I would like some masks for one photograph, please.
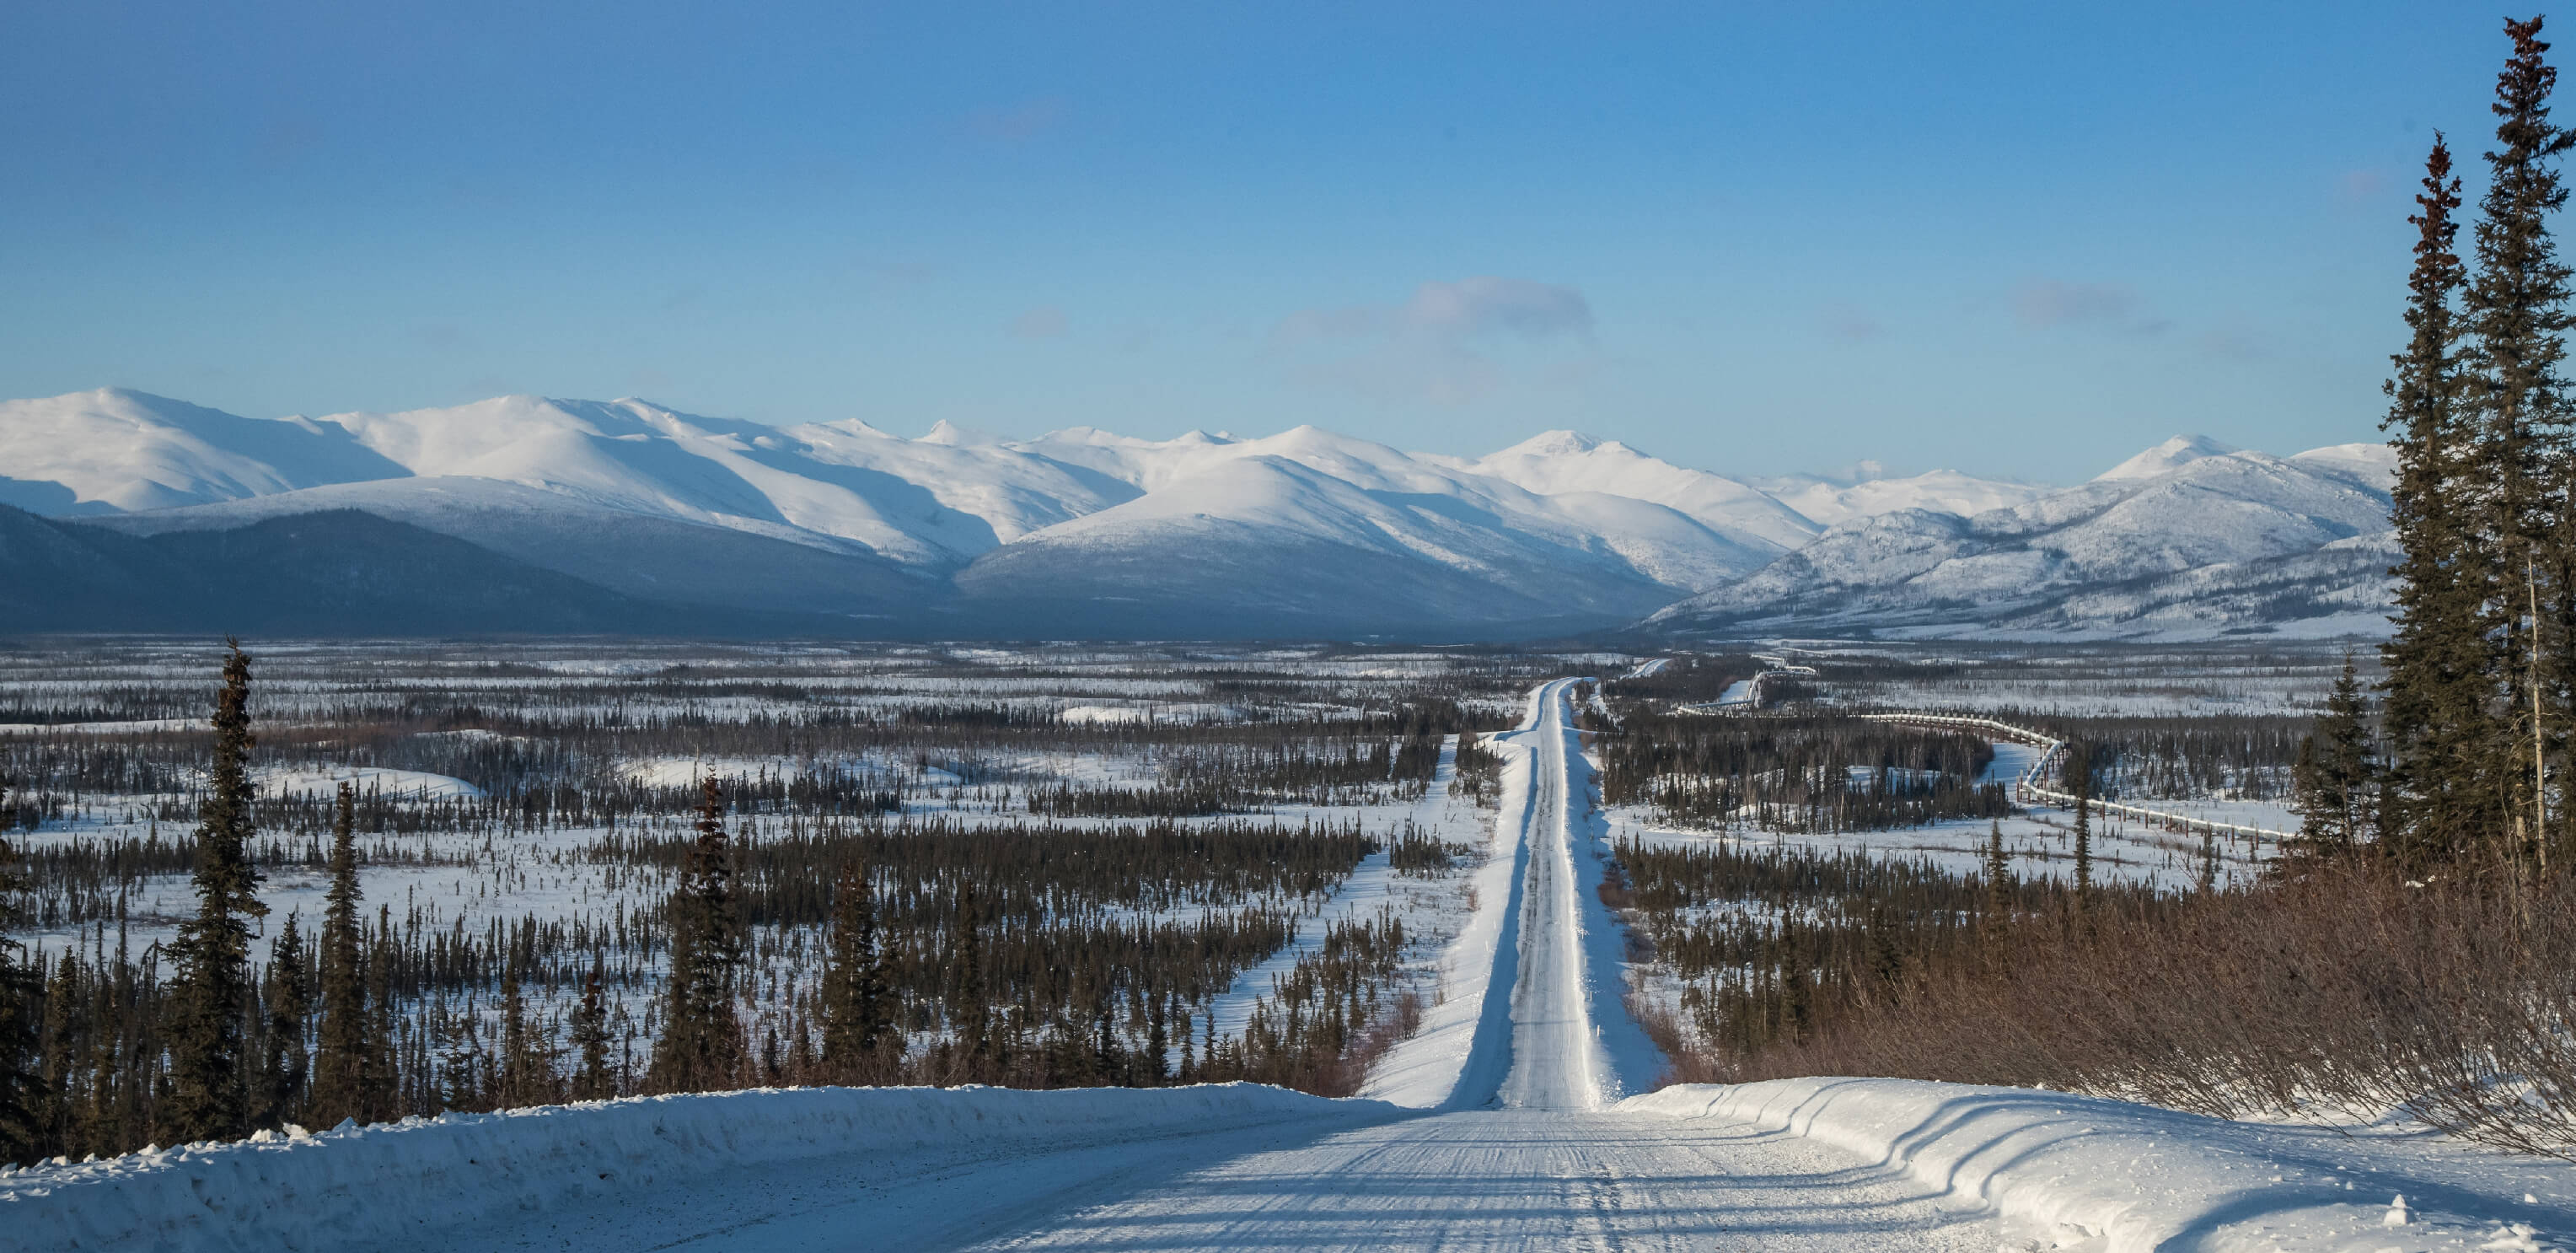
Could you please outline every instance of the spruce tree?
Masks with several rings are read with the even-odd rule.
[[[2075,798],[2073,831],[2075,887],[2073,902],[2078,917],[2089,927],[2091,919],[2094,893],[2092,867],[2091,818],[2094,771],[2090,746],[2080,741],[2070,747],[2065,769],[2069,789]]]
[[[366,1048],[361,1073],[361,1100],[357,1118],[362,1122],[379,1122],[401,1117],[406,1103],[397,1041],[393,986],[395,956],[394,935],[389,905],[380,905],[376,929],[367,948],[367,1012]]]
[[[2485,154],[2491,174],[2474,237],[2478,266],[2464,293],[2475,381],[2471,392],[2480,439],[2475,465],[2478,526],[2461,554],[2484,593],[2485,668],[2496,694],[2494,730],[2481,754],[2485,785],[2507,806],[2495,833],[2510,837],[2512,854],[2524,857],[2541,847],[2542,769],[2564,736],[2567,624],[2551,622],[2542,607],[2563,602],[2554,573],[2565,565],[2554,550],[2566,501],[2557,492],[2569,463],[2570,403],[2560,371],[2569,326],[2570,268],[2558,259],[2546,219],[2567,202],[2556,164],[2576,138],[2550,121],[2548,103],[2556,78],[2538,17],[2504,24],[2515,47],[2496,85],[2497,147]]]
[[[2302,816],[2301,838],[2311,850],[2323,853],[2348,853],[2371,839],[2374,828],[2380,772],[2369,722],[2368,704],[2357,679],[2354,657],[2347,653],[2341,673],[2329,697],[2327,711],[2300,746],[2298,764],[2294,771],[2295,806]]]
[[[1990,820],[1990,833],[1984,861],[1986,897],[1985,908],[1980,923],[1981,938],[1987,943],[1990,953],[1999,954],[2010,923],[2012,898],[2009,862],[1999,819]]]
[[[29,965],[23,945],[14,939],[20,919],[19,899],[26,885],[18,869],[17,850],[6,834],[15,821],[6,780],[0,780],[0,1162],[32,1161],[50,1123],[39,1056],[39,1031],[45,1011],[42,970]]]
[[[167,950],[177,970],[168,991],[169,1096],[163,1103],[163,1134],[175,1141],[234,1138],[246,1133],[250,1110],[246,1092],[245,1019],[250,1004],[249,921],[268,912],[255,894],[261,878],[250,862],[253,794],[246,761],[253,742],[247,705],[251,680],[250,660],[231,638],[213,722],[214,756],[197,830],[193,885],[199,901],[196,914],[181,923]]]
[[[837,882],[829,956],[822,987],[823,1061],[837,1083],[868,1082],[881,1076],[888,1051],[899,1058],[901,1043],[893,1022],[894,992],[878,932],[872,884],[864,867],[846,866]]]
[[[573,1095],[575,1100],[603,1100],[615,1097],[615,1081],[608,1062],[608,1015],[604,989],[604,955],[595,952],[592,967],[584,981],[582,998],[575,1010],[569,1032],[570,1043],[578,1056]]]
[[[338,785],[329,867],[330,881],[319,948],[321,1021],[313,1081],[312,1116],[319,1125],[331,1126],[365,1112],[370,1031],[358,910],[362,899],[354,850],[354,792],[345,780]]]
[[[648,1073],[648,1084],[658,1092],[702,1091],[728,1086],[739,1080],[747,1039],[732,1002],[744,960],[742,928],[733,895],[730,841],[723,823],[720,784],[711,774],[702,781],[697,838],[685,856],[679,883],[670,899],[671,963],[663,1034],[655,1046]]]
[[[550,1103],[555,1097],[554,1052],[530,1017],[523,990],[522,962],[514,951],[505,967],[503,994],[503,1037],[500,1066],[496,1080],[498,1104],[505,1109]]]
[[[960,886],[954,923],[954,937],[950,960],[953,968],[954,988],[950,997],[949,1019],[956,1046],[962,1049],[975,1080],[983,1080],[991,1053],[990,1008],[984,983],[980,936],[980,910],[973,882],[967,881]]]
[[[255,1121],[260,1126],[275,1127],[304,1116],[310,1071],[306,1034],[311,1012],[311,991],[298,917],[290,912],[274,948],[264,987],[266,1017],[262,1054],[262,1109]]]
[[[2481,630],[2486,575],[2474,547],[2479,525],[2477,468],[2482,440],[2469,399],[2461,339],[2465,329],[2453,306],[2466,280],[2455,246],[2461,185],[2445,140],[2437,132],[2410,223],[2418,228],[2404,320],[2411,334],[2383,388],[2391,407],[2382,422],[2397,458],[2390,519],[2402,552],[2395,576],[2393,634],[2383,646],[2384,723],[2389,741],[2383,848],[2404,862],[2421,865],[2448,859],[2502,824],[2500,794],[2478,781],[2494,769],[2486,754],[2494,739],[2492,658]]]

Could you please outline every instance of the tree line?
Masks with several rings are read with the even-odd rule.
[[[736,792],[706,777],[684,830],[645,820],[599,834],[570,856],[615,864],[633,885],[663,889],[657,908],[487,924],[482,933],[424,925],[418,908],[366,902],[359,886],[365,796],[343,784],[331,800],[327,846],[260,841],[248,768],[250,659],[232,646],[217,700],[209,779],[189,838],[39,850],[51,873],[91,875],[89,940],[34,962],[18,944],[0,948],[0,1158],[104,1154],[295,1124],[317,1126],[571,1099],[795,1082],[982,1082],[1032,1086],[1250,1077],[1328,1087],[1349,1081],[1344,1054],[1382,1044],[1404,937],[1391,921],[1338,928],[1269,1002],[1245,1041],[1204,1039],[1209,1005],[1294,933],[1296,903],[1326,893],[1383,843],[1351,824],[965,825],[876,814],[789,813],[759,838],[728,818]],[[186,856],[197,907],[171,941],[133,953],[118,889],[112,923],[101,890]],[[272,918],[260,897],[262,850],[324,867],[330,884],[322,919]],[[1411,831],[1389,838],[1409,873],[1446,864],[1455,850]],[[1383,771],[1423,760],[1389,745],[1369,765]],[[0,903],[14,912],[27,898],[18,877],[0,884]],[[268,961],[252,961],[253,927],[276,932]],[[28,921],[12,911],[0,923],[12,935]]]

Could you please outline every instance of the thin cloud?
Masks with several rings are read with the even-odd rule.
[[[1569,373],[1563,360],[1532,362],[1529,369],[1511,369],[1499,355],[1544,352],[1550,343],[1589,344],[1595,323],[1588,299],[1574,287],[1500,276],[1424,282],[1401,304],[1313,308],[1292,312],[1273,325],[1268,345],[1294,378],[1315,385],[1381,399],[1459,406],[1512,387],[1560,386],[1591,375],[1588,369]]]
[[[2042,328],[2077,325],[2114,326],[2130,324],[2138,314],[2139,302],[2134,292],[2118,284],[2040,280],[2024,284],[2014,295],[2015,310],[2025,325]]]
[[[2269,337],[2248,325],[2237,323],[2213,328],[2198,335],[2195,346],[2203,355],[2218,359],[2243,362],[2267,360],[2274,355]]]
[[[1876,339],[1885,333],[1885,325],[1868,311],[1855,305],[1843,304],[1827,308],[1819,318],[1818,329],[1826,338],[1847,343],[1856,343]]]
[[[1067,334],[1070,322],[1062,309],[1052,306],[1041,306],[1024,311],[1014,319],[1010,326],[1010,333],[1016,337],[1026,339],[1047,339],[1060,338]]]
[[[1593,323],[1588,300],[1572,287],[1485,275],[1448,282],[1425,282],[1403,308],[1406,323],[1437,333],[1468,335],[1505,331],[1532,338],[1590,334]]]
[[[2337,181],[2337,198],[2345,204],[2359,204],[2376,200],[2389,188],[2390,178],[2385,172],[2375,169],[2355,169],[2342,174]]]

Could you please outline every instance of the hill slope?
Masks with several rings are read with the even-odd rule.
[[[1971,516],[1909,508],[1838,524],[1805,548],[1753,574],[1666,608],[1647,619],[1649,629],[1685,633],[1729,633],[1780,627],[1910,635],[2196,636],[2275,631],[2327,635],[2384,631],[2391,457],[2384,444],[2342,445],[2283,459],[2186,436],[2147,451],[2089,483]]]

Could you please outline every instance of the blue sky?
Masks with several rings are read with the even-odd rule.
[[[780,422],[857,417],[910,435],[941,419],[1013,436],[1081,423],[1157,437],[1197,427],[1263,434],[1305,421],[1410,447],[1477,454],[1552,427],[1580,427],[1682,462],[1741,474],[1836,468],[1861,458],[2070,482],[2179,430],[2277,451],[2375,438],[2387,354],[2397,346],[2410,191],[2435,126],[2473,155],[2491,138],[2486,102],[2507,47],[2494,13],[2452,4],[1119,4],[919,5],[102,3],[12,6],[0,77],[0,396],[123,384],[257,416],[450,404],[503,392],[652,399],[691,411]]]

